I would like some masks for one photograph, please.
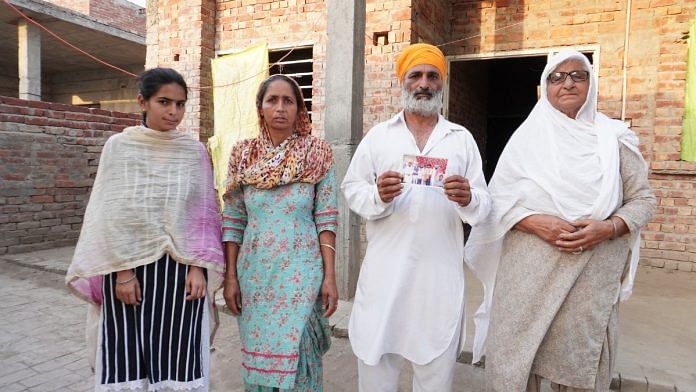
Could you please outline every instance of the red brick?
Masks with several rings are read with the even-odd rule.
[[[36,125],[43,126],[48,125],[48,119],[44,117],[26,117],[26,119],[25,123],[31,125]]]
[[[67,120],[89,121],[96,121],[92,118],[96,117],[89,112],[85,113],[79,113],[69,112],[67,113],[66,113],[64,118]]]
[[[49,203],[53,202],[53,196],[45,195],[41,195],[43,196],[33,196],[31,197],[31,201],[34,203]]]
[[[4,104],[16,106],[24,106],[24,100],[21,100],[17,98],[8,97],[4,96],[0,96],[0,102]]]
[[[25,123],[27,119],[25,116],[18,115],[14,115],[0,114],[0,122],[24,123]]]

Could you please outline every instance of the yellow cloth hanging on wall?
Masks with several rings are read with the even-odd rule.
[[[240,52],[219,57],[211,60],[212,64],[214,115],[214,136],[208,140],[208,147],[213,163],[216,187],[220,201],[223,194],[231,148],[238,141],[257,136],[259,131],[257,111],[255,105],[255,97],[259,86],[268,76],[268,46],[266,42],[248,47]]]
[[[696,162],[696,19],[692,19],[690,23],[688,43],[687,75],[686,80],[686,88],[684,104],[685,110],[684,118],[681,141],[681,160]]]

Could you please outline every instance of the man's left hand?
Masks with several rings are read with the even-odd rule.
[[[444,181],[444,188],[447,198],[462,207],[466,207],[471,201],[471,195],[469,181],[464,177],[457,175],[447,177]]]

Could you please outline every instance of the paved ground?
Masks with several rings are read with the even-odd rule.
[[[86,360],[86,353],[84,341],[84,320],[86,313],[86,308],[82,302],[65,291],[62,276],[54,273],[2,263],[0,275],[0,311],[3,315],[0,319],[0,390],[4,392],[25,391],[86,391],[94,389],[91,371]]]
[[[64,271],[72,253],[72,247],[0,257],[0,378],[0,391],[93,391],[93,379],[85,357],[83,333],[86,307],[81,301],[67,293],[63,284]],[[696,391],[696,274],[641,267],[634,297],[621,308],[621,337],[617,370],[623,380],[622,391]],[[212,391],[241,391],[239,340],[235,321],[231,316],[221,313],[221,324],[212,355]],[[347,338],[334,338],[332,348],[325,357],[325,391],[330,392],[355,391],[357,383],[356,363]],[[482,391],[482,370],[458,363],[454,391]],[[339,336],[345,327],[350,304],[343,302],[341,312],[333,321]],[[475,281],[469,281],[470,303],[475,303],[481,291]],[[402,377],[400,391],[410,391],[408,368]]]

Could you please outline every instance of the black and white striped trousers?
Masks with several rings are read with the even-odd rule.
[[[97,390],[109,390],[111,386],[133,390],[204,390],[207,383],[208,336],[203,335],[208,329],[205,314],[206,298],[186,301],[185,279],[190,266],[178,263],[166,253],[160,260],[134,269],[141,288],[142,300],[139,306],[127,305],[115,298],[116,272],[104,277],[101,321],[96,383]]]

